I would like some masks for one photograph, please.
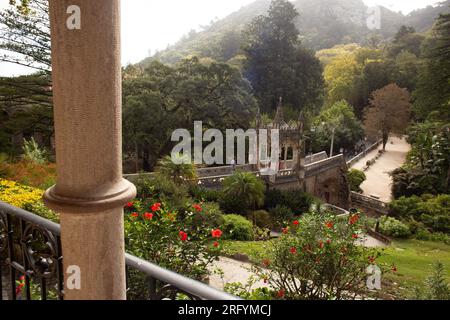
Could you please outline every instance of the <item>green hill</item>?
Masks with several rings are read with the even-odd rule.
[[[302,40],[304,45],[314,50],[330,48],[338,44],[347,44],[351,43],[364,44],[370,34],[375,33],[367,28],[367,13],[368,7],[360,0],[295,0],[294,4],[300,14],[296,24],[301,34]],[[199,32],[192,31],[175,44],[142,61],[141,64],[145,66],[153,59],[157,59],[165,63],[173,64],[183,58],[194,55],[204,58],[210,58],[221,61],[229,61],[238,64],[242,37],[241,33],[245,26],[257,16],[266,13],[270,5],[270,0],[257,0],[224,18],[213,23]],[[393,37],[401,25],[413,26],[418,32],[424,32],[430,28],[439,14],[449,10],[450,0],[446,0],[436,7],[429,6],[426,8],[417,10],[406,16],[381,7],[381,30],[375,32],[385,39]]]

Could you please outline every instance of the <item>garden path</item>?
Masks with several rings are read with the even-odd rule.
[[[371,166],[368,171],[365,172],[367,179],[361,186],[363,193],[368,196],[377,196],[382,202],[390,202],[392,198],[391,189],[392,183],[392,179],[389,174],[389,173],[403,165],[406,159],[406,156],[410,149],[410,146],[404,138],[391,137],[386,147],[386,153],[379,158],[374,165]],[[353,165],[352,168],[362,170],[366,163],[377,155],[379,149],[376,149],[360,160]]]

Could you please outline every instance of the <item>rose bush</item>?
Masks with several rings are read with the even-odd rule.
[[[377,264],[377,259],[381,254],[375,249],[371,249],[358,245],[358,241],[362,236],[363,223],[357,214],[353,215],[347,218],[341,218],[328,214],[306,214],[301,220],[297,220],[285,227],[279,240],[271,243],[265,255],[261,259],[261,264],[254,267],[254,272],[269,286],[272,298],[293,300],[304,299],[353,299],[365,296],[368,290],[366,284],[367,275],[366,270],[369,265]],[[386,267],[379,264],[380,269]]]
[[[124,215],[126,251],[134,255],[170,270],[200,281],[207,280],[209,273],[208,267],[218,256],[220,252],[222,231],[199,222],[199,215],[205,215],[206,222],[208,213],[200,204],[191,204],[182,210],[176,211],[172,210],[163,203],[153,203],[151,199],[137,200],[125,206]],[[127,274],[131,289],[128,295],[135,299],[147,299],[148,291],[147,282],[144,275],[131,271]]]

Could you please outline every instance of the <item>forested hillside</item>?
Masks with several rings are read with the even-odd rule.
[[[366,20],[368,7],[360,0],[297,0],[293,3],[300,14],[295,23],[300,33],[301,40],[305,47],[315,50],[330,48],[338,44],[358,43],[364,45],[371,39],[373,34],[377,34],[379,39],[390,40],[402,25],[412,26],[417,32],[424,32],[430,29],[438,15],[449,10],[450,0],[446,0],[438,6],[416,10],[406,16],[381,7],[381,30],[374,32],[367,28]],[[142,61],[142,65],[146,65],[152,60],[157,59],[164,63],[174,63],[186,57],[193,56],[206,57],[221,61],[227,61],[235,65],[240,65],[242,59],[240,49],[242,41],[242,29],[256,17],[267,12],[270,5],[270,0],[257,0],[224,18],[213,23],[199,32],[192,31],[175,44],[164,50]]]

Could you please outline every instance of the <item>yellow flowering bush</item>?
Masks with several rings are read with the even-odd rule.
[[[32,205],[41,200],[43,194],[43,190],[38,189],[22,185],[15,182],[2,179],[0,179],[0,200],[14,206],[24,209]]]
[[[0,200],[9,204],[13,206],[18,207],[23,209],[34,213],[42,217],[53,221],[58,222],[59,218],[58,214],[45,207],[42,201],[43,190],[23,185],[16,182],[3,179],[0,179]]]

